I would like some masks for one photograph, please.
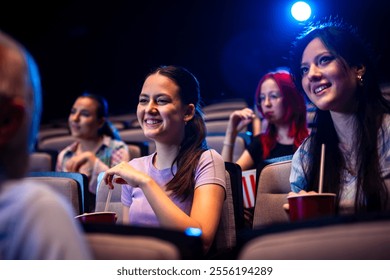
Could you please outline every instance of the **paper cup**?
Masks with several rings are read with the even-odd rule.
[[[290,221],[294,222],[299,221],[309,220],[327,217],[331,217],[335,215],[335,207],[336,195],[332,193],[320,193],[322,194],[314,193],[309,193],[305,194],[300,194],[288,196],[289,209],[289,213]]]
[[[116,213],[114,212],[95,212],[91,213],[85,213],[81,215],[74,217],[83,223],[98,223],[115,224],[117,219]]]
[[[250,169],[252,170],[247,170],[242,172],[242,181],[243,191],[244,207],[246,208],[250,208],[254,207],[255,203],[256,189],[257,188],[256,183],[256,169]]]

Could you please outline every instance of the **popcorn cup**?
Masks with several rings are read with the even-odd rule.
[[[79,220],[80,222],[85,223],[98,223],[115,224],[117,220],[117,217],[115,212],[94,212],[92,213],[85,213],[81,215],[76,216],[75,218]]]
[[[256,179],[256,169],[250,169],[252,170],[247,170],[242,172],[242,181],[243,191],[244,207],[246,208],[250,208],[254,207],[255,203],[256,191],[257,186]]]

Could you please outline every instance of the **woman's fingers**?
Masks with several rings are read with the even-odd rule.
[[[67,162],[69,163],[67,166],[67,170],[70,172],[78,172],[77,166],[75,160],[71,160]]]
[[[129,184],[122,178],[118,177],[113,180],[115,182],[113,183],[122,184]]]
[[[112,183],[113,175],[107,174],[107,173],[105,174],[103,179],[105,183],[108,187],[108,188],[113,189],[114,189],[114,185]]]
[[[107,170],[103,178],[103,179],[106,184],[110,189],[114,189],[114,183],[119,184],[128,184],[128,182],[122,178],[120,177],[113,177],[115,176],[115,172],[111,174],[109,170]]]

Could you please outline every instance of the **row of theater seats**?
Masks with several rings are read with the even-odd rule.
[[[227,193],[223,208],[223,212],[222,216],[213,248],[207,256],[203,256],[200,236],[195,231],[181,232],[175,232],[177,238],[172,239],[172,234],[169,234],[171,240],[180,252],[179,259],[198,258],[217,258],[226,256],[232,253],[236,247],[238,234],[244,227],[242,200],[241,177],[241,168],[236,164],[227,162],[226,167]],[[76,216],[85,212],[91,202],[87,192],[88,186],[88,180],[85,175],[79,173],[65,172],[31,172],[25,180],[39,181],[52,187],[67,199],[73,207]],[[113,255],[106,249],[116,244],[123,244],[128,240],[131,244],[134,238],[129,238],[130,233],[136,232],[140,233],[141,228],[121,225],[118,221],[117,225],[92,225],[84,225],[88,239],[96,252],[96,258],[120,258],[114,251],[110,251]],[[109,211],[117,212],[118,220],[122,221],[122,206],[120,201],[121,191],[121,186],[117,185],[113,191],[108,209],[105,206],[108,194],[108,188],[104,185],[104,181],[100,181],[97,192],[94,212]],[[167,230],[161,229],[156,229],[153,231],[145,229],[142,232],[150,237],[150,233],[154,231],[153,239],[168,239],[160,235]],[[131,249],[128,253],[123,253],[122,257],[128,258],[130,254],[134,254]],[[183,240],[182,245],[178,244],[177,240]],[[142,254],[133,256],[142,259]],[[104,244],[108,247],[104,249]],[[139,250],[143,250],[140,246]]]
[[[389,260],[389,240],[390,216],[364,220],[343,220],[291,227],[292,225],[260,231],[253,230],[249,240],[237,250],[234,259],[241,260]],[[191,260],[204,259],[201,249],[202,244],[199,236],[170,230],[121,226],[93,225],[85,224],[84,228],[90,245],[96,259],[107,260],[119,259],[124,260]]]
[[[341,219],[323,220],[312,223],[290,223],[282,206],[290,189],[289,178],[291,167],[291,157],[271,159],[257,170],[253,224],[251,228],[246,227],[244,220],[242,171],[238,165],[233,163],[226,163],[227,194],[220,223],[212,250],[207,256],[202,255],[200,237],[193,232],[180,232],[158,229],[136,228],[119,224],[113,225],[84,225],[84,229],[97,259],[259,259],[389,259],[390,234],[390,217],[373,217],[369,219]],[[85,196],[85,178],[78,181],[78,190],[74,192],[74,187],[64,187],[60,190],[69,198],[77,213],[83,213],[89,198]],[[154,147],[144,137],[140,127],[120,129],[123,140],[144,143],[146,142],[147,150],[142,152],[147,154],[154,151]],[[213,107],[209,111],[205,110],[208,127],[217,128],[217,124],[210,126],[210,123],[217,122],[226,126],[229,114],[221,112],[240,108],[220,109],[216,103],[217,110],[213,116]],[[97,190],[95,211],[104,211],[107,195],[107,189],[101,181]],[[209,145],[221,152],[224,128],[219,132],[208,132],[207,139]],[[121,220],[120,186],[117,186],[112,194],[109,210],[118,213],[118,220]],[[235,156],[240,155],[250,140],[250,134],[245,132],[237,138]],[[75,203],[77,192],[79,204]],[[52,174],[45,174],[51,176],[61,176]],[[233,107],[234,103],[228,104]]]
[[[233,163],[226,163],[227,194],[220,223],[212,250],[207,256],[202,255],[200,237],[195,231],[181,232],[170,230],[126,226],[119,223],[115,225],[83,224],[85,233],[97,259],[239,259],[388,259],[390,255],[390,219],[387,215],[360,218],[352,217],[325,219],[312,222],[290,223],[282,206],[290,189],[288,179],[291,167],[291,159],[280,158],[268,163],[260,170],[257,185],[253,224],[252,228],[245,227],[243,216],[243,206],[242,173],[240,167]],[[48,173],[31,173],[27,180],[41,180],[56,189],[70,200],[77,214],[82,213],[89,202],[85,194],[88,183],[84,175],[76,173],[50,172]],[[107,187],[100,181],[96,198],[96,212],[104,211],[107,197]],[[121,218],[120,185],[114,188],[108,210],[118,212],[118,222]]]
[[[95,224],[82,224],[87,240],[92,250],[95,259],[190,259],[194,258],[199,259],[202,257],[202,245],[199,235],[171,230],[165,229],[155,229],[139,227],[133,227],[121,225]],[[86,176],[80,173],[64,172],[33,172],[29,173],[25,180],[39,182],[50,186],[67,199],[74,209],[75,216],[84,213],[87,206],[90,202],[87,193],[88,180]],[[98,205],[96,211],[102,206]],[[119,216],[122,212],[118,211]]]

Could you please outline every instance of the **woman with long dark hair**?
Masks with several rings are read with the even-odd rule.
[[[318,191],[321,145],[325,144],[326,149],[323,188],[324,192],[336,193],[338,212],[347,214],[383,211],[388,209],[388,188],[390,184],[390,105],[381,92],[371,52],[367,45],[358,34],[355,28],[347,24],[340,19],[328,19],[311,25],[297,38],[292,47],[291,54],[291,66],[297,85],[317,107],[313,130],[309,138],[303,144],[294,155],[292,165],[292,171],[290,179],[293,192],[308,191]]]
[[[208,149],[205,141],[206,131],[204,120],[200,107],[200,92],[198,82],[194,75],[184,68],[179,66],[161,66],[151,72],[145,79],[139,98],[137,109],[137,117],[145,136],[153,140],[156,146],[156,152],[148,156],[134,159],[128,163],[124,162],[106,171],[103,180],[113,189],[113,182],[122,183],[123,223],[134,225],[152,226],[170,228],[181,230],[191,227],[201,229],[205,253],[209,250],[218,227],[225,195],[225,166],[222,157],[214,150]]]

